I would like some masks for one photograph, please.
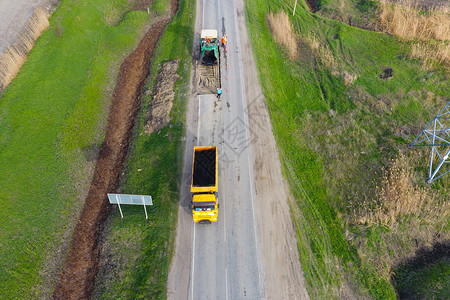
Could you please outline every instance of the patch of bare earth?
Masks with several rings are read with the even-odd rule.
[[[167,62],[162,65],[161,70],[157,77],[157,81],[154,89],[153,98],[146,115],[145,132],[148,134],[158,131],[165,127],[170,121],[170,113],[172,108],[175,95],[174,89],[175,83],[180,76],[177,73],[179,60],[176,60]]]
[[[109,205],[106,197],[107,193],[115,190],[118,182],[119,176],[127,151],[130,140],[135,118],[140,106],[140,94],[149,72],[150,62],[158,40],[164,29],[172,17],[165,17],[156,21],[134,51],[127,57],[121,66],[116,88],[114,92],[109,116],[105,139],[101,147],[90,188],[81,215],[74,232],[70,249],[53,294],[53,299],[84,299],[89,298],[93,290],[96,275],[98,271],[99,257],[99,238],[102,226],[109,211]],[[172,0],[171,15],[174,15],[178,7],[178,1]]]
[[[219,64],[211,66],[202,65],[198,60],[195,64],[195,80],[197,83],[196,89],[198,94],[213,94],[217,92],[217,90],[220,86],[220,71]]]

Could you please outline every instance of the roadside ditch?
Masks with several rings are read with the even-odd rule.
[[[150,72],[150,62],[158,41],[166,26],[172,19],[178,8],[178,0],[172,0],[170,16],[164,17],[156,20],[138,46],[125,60],[121,65],[117,82],[113,95],[104,142],[102,144],[97,160],[93,177],[86,200],[72,238],[71,247],[53,293],[53,299],[89,299],[93,291],[95,279],[98,271],[100,252],[99,239],[103,224],[110,211],[106,193],[115,191],[117,186],[124,161],[126,157],[133,131],[135,120],[141,104],[140,98],[144,84]]]

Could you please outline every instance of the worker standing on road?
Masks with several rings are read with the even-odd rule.
[[[225,34],[221,39],[222,45],[225,49],[226,46],[227,40],[227,34]]]
[[[222,93],[222,89],[221,88],[217,88],[217,97],[219,100]]]

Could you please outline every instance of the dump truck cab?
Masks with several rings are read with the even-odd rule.
[[[209,65],[213,65],[217,64],[219,57],[219,43],[218,34],[217,30],[211,29],[206,29],[201,31],[200,48],[201,53],[200,54],[200,60],[202,64]]]
[[[218,206],[217,200],[214,194],[198,194],[193,196],[192,206],[193,221],[197,223],[198,222],[216,222],[218,215]]]
[[[202,222],[209,223],[217,221],[218,213],[218,204],[216,196],[218,189],[218,165],[217,146],[207,146],[205,147],[194,147],[191,188],[192,198],[191,206],[194,222]]]

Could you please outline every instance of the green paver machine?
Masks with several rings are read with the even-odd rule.
[[[200,61],[206,65],[213,65],[217,64],[219,56],[219,43],[217,30],[210,29],[206,29],[201,31],[201,46],[200,44],[201,54]]]

